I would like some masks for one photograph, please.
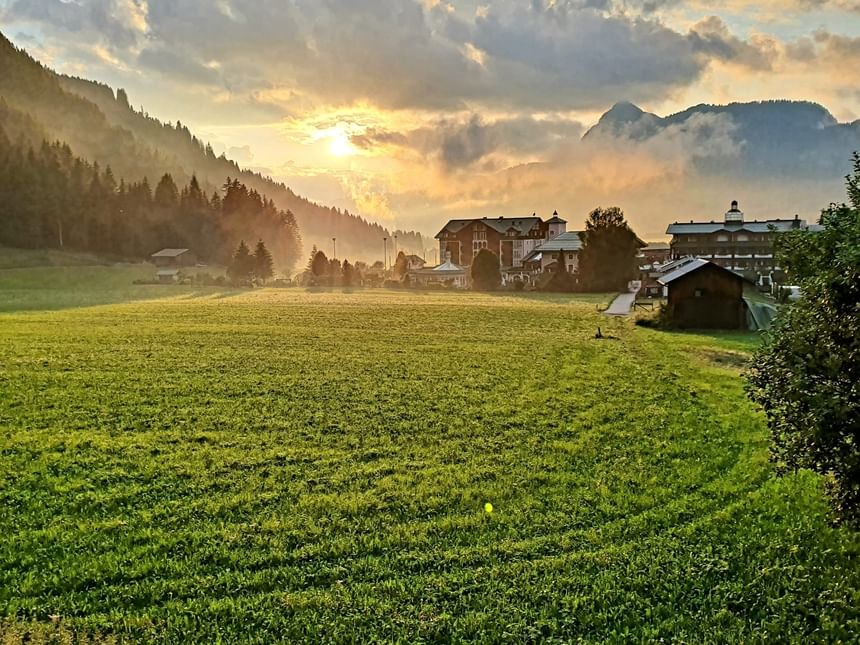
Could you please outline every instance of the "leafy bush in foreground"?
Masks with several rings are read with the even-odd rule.
[[[764,406],[772,436],[772,457],[781,471],[805,468],[827,475],[832,504],[840,519],[860,526],[860,354],[860,156],[854,155],[854,176],[848,178],[848,191],[851,205],[833,205],[822,214],[823,232],[794,231],[781,238],[777,249],[783,265],[802,288],[803,296],[794,304],[782,310],[771,338],[756,352],[753,367],[748,375],[748,391],[752,399]]]

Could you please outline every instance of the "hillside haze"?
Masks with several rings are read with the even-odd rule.
[[[205,193],[220,190],[228,177],[236,179],[274,202],[277,207],[294,214],[307,254],[314,245],[330,251],[333,237],[337,238],[338,256],[356,259],[377,259],[382,253],[382,238],[397,235],[399,248],[419,253],[423,251],[424,243],[419,234],[388,229],[354,214],[317,204],[296,194],[286,186],[260,174],[244,169],[224,155],[216,155],[211,146],[199,139],[178,120],[175,124],[165,123],[145,113],[132,108],[127,93],[93,81],[60,75],[40,64],[0,33],[0,100],[4,101],[0,115],[0,126],[10,141],[24,140],[35,149],[45,140],[66,142],[75,155],[91,163],[109,166],[117,177],[129,181],[138,181],[146,177],[153,184],[165,173],[170,173],[179,185],[185,185],[195,174]]]

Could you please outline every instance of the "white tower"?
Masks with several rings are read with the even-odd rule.
[[[566,224],[567,222],[559,217],[557,211],[555,211],[552,218],[547,221],[548,227],[548,239],[551,240],[563,233],[566,232]]]
[[[738,223],[742,224],[744,221],[744,216],[743,212],[739,210],[738,206],[738,202],[736,200],[731,202],[731,208],[726,212],[725,217],[725,223]]]

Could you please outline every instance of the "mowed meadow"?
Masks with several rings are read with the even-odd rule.
[[[673,334],[636,327],[630,319],[608,319],[596,311],[610,296],[484,295],[472,293],[296,289],[243,291],[130,285],[134,269],[66,267],[0,270],[0,632],[7,642],[80,639],[143,642],[603,642],[668,640],[689,642],[854,641],[860,632],[860,536],[831,526],[820,479],[806,472],[775,480],[768,459],[768,437],[763,418],[745,398],[740,370],[759,337],[748,334]],[[609,338],[594,339],[598,325]]]

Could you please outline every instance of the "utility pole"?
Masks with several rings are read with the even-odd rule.
[[[394,253],[395,259],[397,256],[397,235],[395,235],[393,236],[394,242]]]
[[[388,266],[387,265],[387,237],[383,237],[384,251],[384,270],[387,270]]]
[[[332,238],[333,246],[333,259],[337,259],[336,248],[336,237],[334,237]]]

